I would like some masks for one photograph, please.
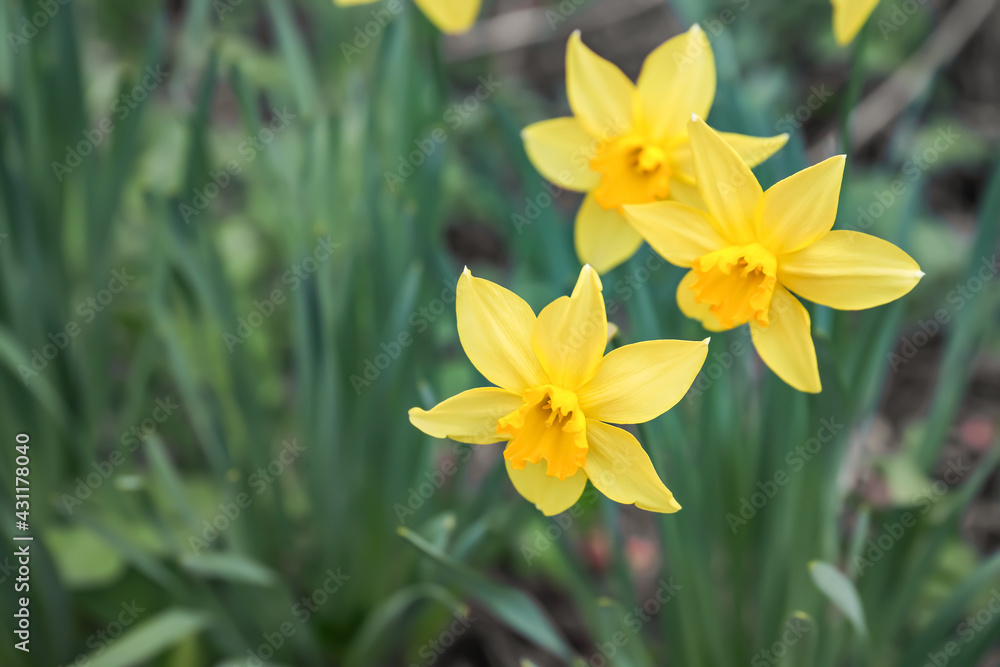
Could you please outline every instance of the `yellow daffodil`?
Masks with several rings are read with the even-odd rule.
[[[816,303],[843,310],[868,309],[894,300],[908,293],[924,275],[911,257],[890,242],[854,231],[833,231],[845,159],[837,155],[779,182],[765,192],[738,153],[698,117],[689,123],[697,181],[708,212],[675,201],[626,207],[626,214],[656,251],[673,264],[691,269],[680,283],[677,293],[678,305],[687,316],[700,320],[707,329],[718,331],[749,323],[754,345],[765,363],[783,380],[800,391],[819,392],[821,387],[807,310],[789,290]]]
[[[878,4],[879,0],[831,0],[833,8],[833,21],[835,38],[840,45],[847,45],[854,39]]]
[[[541,174],[564,189],[588,193],[575,219],[575,245],[579,259],[605,273],[630,258],[642,244],[642,238],[623,216],[623,205],[649,203],[670,199],[700,206],[686,124],[691,114],[708,115],[717,87],[713,52],[705,34],[696,24],[687,33],[674,37],[655,49],[645,60],[637,84],[633,84],[615,65],[601,58],[583,44],[578,30],[569,39],[566,58],[567,92],[573,116],[546,120],[526,127],[522,134],[527,154]],[[729,133],[723,135],[750,166],[760,164],[786,143],[787,135],[761,138]]]
[[[588,479],[611,500],[656,512],[671,513],[681,509],[670,491],[662,484],[650,460],[634,436],[610,424],[633,424],[651,420],[674,406],[690,388],[705,360],[709,341],[650,341],[626,345],[605,355],[608,328],[600,278],[591,267],[585,266],[570,297],[560,297],[535,316],[530,306],[513,293],[489,281],[473,277],[466,268],[457,286],[458,333],[464,350],[479,372],[497,386],[467,390],[426,411],[415,407],[409,411],[410,421],[431,436],[482,445],[503,441],[507,471],[517,491],[547,515],[559,514],[579,500]]]
[[[414,0],[417,5],[436,27],[443,32],[453,34],[467,32],[475,22],[480,10],[482,0]],[[378,0],[334,0],[334,4],[342,6],[351,6],[374,3]],[[390,0],[397,3],[401,0]]]

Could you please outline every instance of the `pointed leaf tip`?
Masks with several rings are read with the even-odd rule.
[[[857,590],[853,582],[843,573],[830,563],[815,560],[808,563],[809,571],[814,584],[848,619],[859,636],[864,637],[868,634],[863,606]]]

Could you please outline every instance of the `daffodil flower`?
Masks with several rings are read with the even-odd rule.
[[[434,25],[443,32],[451,34],[467,32],[475,22],[480,10],[482,0],[414,0],[417,5]],[[351,6],[374,3],[378,0],[334,0],[334,4],[341,6]]]
[[[708,330],[719,331],[749,323],[753,342],[763,361],[783,380],[800,391],[817,393],[821,387],[808,312],[791,291],[813,302],[841,310],[866,309],[890,302],[908,293],[924,275],[911,257],[888,241],[854,231],[833,231],[845,159],[837,155],[780,181],[765,192],[738,153],[700,118],[693,118],[689,126],[699,187],[708,212],[675,202],[626,207],[626,214],[658,253],[675,265],[691,268],[677,288],[677,304],[687,316],[700,320]]]
[[[831,0],[833,11],[834,34],[837,41],[840,45],[847,45],[854,39],[878,4],[879,0]]]
[[[583,44],[578,30],[568,41],[566,60],[568,100],[574,116],[541,121],[525,128],[522,135],[529,159],[545,178],[565,189],[587,193],[575,222],[575,247],[580,260],[605,273],[630,258],[642,244],[642,236],[623,216],[624,205],[650,203],[669,199],[700,206],[686,124],[691,114],[708,115],[716,91],[716,73],[711,44],[697,24],[686,33],[672,38],[654,50],[644,62],[637,84],[633,84],[616,66],[598,56]],[[761,163],[786,143],[787,135],[764,138],[725,133],[726,139],[751,167]]]
[[[664,486],[638,440],[626,430],[610,425],[640,423],[653,419],[674,406],[686,394],[706,359],[708,343],[666,340],[642,342],[620,347],[605,356],[608,328],[600,278],[591,267],[585,266],[570,297],[561,297],[543,309],[537,318],[529,305],[513,293],[489,281],[473,277],[466,268],[457,286],[458,333],[464,350],[481,375],[497,386],[467,390],[426,411],[415,407],[408,412],[412,423],[427,435],[480,445],[505,442],[504,457],[509,475],[517,491],[548,516],[567,510],[580,498],[588,479],[611,500],[654,512],[671,513],[681,509],[670,491]]]

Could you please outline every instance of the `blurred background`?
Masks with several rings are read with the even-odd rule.
[[[444,38],[409,0],[342,8],[323,0],[7,0],[0,16],[0,306],[0,526],[0,664],[5,666],[504,665],[803,665],[1000,666],[1000,308],[997,249],[1000,227],[1000,17],[996,0],[883,0],[851,47],[836,46],[825,0],[488,0],[470,33]],[[518,133],[530,122],[567,114],[563,53],[571,31],[635,79],[645,54],[695,21],[709,34],[720,74],[711,125],[758,136],[789,132],[789,144],[756,171],[764,187],[836,152],[849,155],[837,226],[886,237],[912,254],[927,275],[908,297],[872,311],[842,313],[811,307],[825,392],[813,397],[794,392],[760,364],[743,329],[714,336],[703,373],[681,405],[636,432],[684,510],[664,517],[617,505],[590,489],[568,513],[547,519],[512,490],[497,446],[478,448],[426,437],[409,424],[406,411],[485,383],[463,355],[455,327],[454,287],[464,265],[522,295],[536,310],[571,290],[578,271],[571,226],[580,197],[547,184],[528,162]],[[678,312],[673,294],[682,274],[643,247],[631,261],[603,277],[607,309],[623,343],[660,338],[701,339],[706,333]],[[30,534],[30,654],[16,649],[17,634],[18,534]],[[30,529],[15,527],[17,434],[30,436]]]

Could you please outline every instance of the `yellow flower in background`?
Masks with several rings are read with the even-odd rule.
[[[648,203],[670,199],[700,206],[686,124],[692,113],[706,117],[713,103],[716,87],[716,71],[711,45],[698,24],[686,32],[667,41],[648,55],[635,85],[616,66],[598,56],[582,43],[579,31],[572,33],[566,50],[567,92],[573,116],[548,120],[529,125],[522,134],[528,156],[538,171],[553,183],[570,190],[587,193],[575,222],[575,247],[580,260],[605,273],[630,258],[642,244],[642,238],[623,216],[623,205]],[[726,133],[724,137],[750,166],[760,164],[785,144],[787,135],[765,138]]]
[[[561,297],[542,310],[537,318],[529,305],[513,293],[489,281],[473,277],[466,268],[457,286],[458,334],[471,363],[496,387],[471,389],[446,400],[428,411],[413,407],[409,412],[411,423],[428,435],[474,444],[506,443],[504,455],[508,472],[517,491],[548,516],[567,510],[580,498],[588,479],[611,500],[656,512],[671,513],[681,509],[670,491],[662,484],[650,460],[633,434],[609,424],[645,423],[673,407],[689,389],[705,361],[709,341],[647,341],[624,346],[604,355],[608,331],[600,277],[590,266],[584,266],[571,297]]]
[[[833,21],[835,38],[840,45],[847,45],[853,40],[864,25],[880,0],[831,0],[833,8]]]
[[[688,124],[698,181],[708,212],[675,201],[626,207],[626,214],[658,253],[675,265],[691,268],[677,289],[678,305],[687,316],[700,320],[708,330],[719,331],[749,323],[754,344],[763,361],[788,384],[803,392],[820,392],[821,386],[807,310],[789,290],[815,303],[842,310],[866,309],[890,302],[908,293],[924,275],[911,257],[890,242],[853,231],[831,231],[835,221],[845,158],[838,155],[793,175],[764,191],[737,151],[698,117]]]
[[[417,5],[438,29],[446,33],[454,34],[468,31],[475,22],[480,10],[482,0],[414,0]],[[341,6],[351,6],[374,3],[378,0],[334,0],[334,4]],[[390,0],[390,3],[396,3],[398,8],[399,0]],[[393,10],[396,14],[399,10]]]

